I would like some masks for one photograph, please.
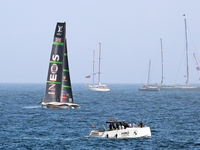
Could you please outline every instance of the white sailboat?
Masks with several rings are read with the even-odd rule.
[[[93,83],[94,84],[90,85],[87,86],[89,90],[96,91],[110,91],[109,87],[105,85],[102,85],[100,82],[100,77],[101,71],[100,73],[100,68],[101,64],[100,66],[101,58],[101,43],[99,43],[99,70],[98,75],[99,73],[98,78],[98,85],[95,85],[94,82],[94,78],[95,72],[94,74],[95,59],[95,51],[93,51]]]
[[[186,77],[187,77],[185,84],[185,86],[181,86],[173,85],[163,84],[163,76],[164,78],[163,73],[163,56],[162,43],[162,39],[161,42],[161,49],[162,65],[162,76],[161,85],[159,85],[160,90],[172,90],[187,91],[200,91],[200,88],[195,86],[189,86],[189,72],[188,57],[188,47],[187,32],[187,26],[186,17],[184,18],[185,28],[185,38],[186,54],[186,67],[187,73]]]
[[[154,86],[150,85],[149,86],[150,72],[151,60],[149,60],[149,64],[148,77],[147,86],[145,83],[144,86],[141,88],[139,88],[139,91],[158,91],[161,90],[157,87],[159,86],[154,85],[156,86],[152,85]]]

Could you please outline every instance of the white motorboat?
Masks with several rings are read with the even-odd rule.
[[[129,127],[128,124],[123,121],[108,121],[105,123],[110,123],[109,128],[108,130],[104,129],[95,130],[91,131],[90,135],[84,137],[91,138],[116,138],[120,139],[129,138],[150,138],[151,136],[151,132],[150,127]],[[123,128],[121,129],[118,127],[123,126],[124,126],[124,130]],[[110,126],[112,127],[114,128],[110,128]]]

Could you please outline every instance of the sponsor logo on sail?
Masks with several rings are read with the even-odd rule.
[[[64,95],[63,94],[62,100],[66,100],[66,96]]]
[[[67,81],[69,80],[66,80],[66,76],[63,76],[63,81]]]
[[[57,74],[56,74],[58,70],[58,65],[54,63],[52,64],[51,65],[50,69],[51,75],[50,73],[49,79],[50,81],[55,82],[57,81]],[[55,95],[55,91],[56,85],[55,83],[49,83],[48,94],[53,95]],[[59,55],[52,55],[52,60],[55,61],[59,61],[59,57],[60,59]]]
[[[63,29],[62,31],[63,27],[64,26],[58,26],[58,28],[57,35],[59,36],[63,35],[62,34]]]
[[[62,32],[62,30],[63,26],[59,26],[58,24],[58,31],[56,32]]]
[[[51,69],[51,73],[53,74],[57,73],[58,69],[58,65],[56,64],[52,64]]]

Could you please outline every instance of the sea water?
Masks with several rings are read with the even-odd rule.
[[[0,84],[0,149],[87,149],[160,149],[200,149],[200,92],[170,91],[148,92],[138,91],[140,84],[108,84],[111,90],[110,92],[103,92],[89,91],[84,84],[73,84],[72,88],[75,103],[80,105],[81,109],[51,109],[43,108],[38,104],[44,96],[45,88],[45,84],[13,84]],[[110,139],[88,138],[83,137],[89,135],[90,131],[96,129],[101,129],[103,124],[107,127],[109,126],[104,123],[111,118],[114,120],[122,120],[128,123],[138,123],[141,121],[151,127],[151,138],[123,139]],[[94,128],[90,128],[93,124]]]

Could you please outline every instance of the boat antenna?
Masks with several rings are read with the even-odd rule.
[[[150,73],[151,60],[150,58],[149,63],[149,67],[148,76],[147,87],[149,85]]]
[[[184,13],[183,17],[184,15],[185,29],[185,36],[186,50],[186,60],[187,72],[187,76],[186,85],[188,88],[189,84],[189,71],[188,58],[188,46],[187,33],[187,26],[186,17]]]
[[[93,88],[94,86],[94,72],[95,60],[95,49],[93,52]]]
[[[100,85],[100,74],[101,74],[100,70],[100,66],[101,54],[101,43],[99,43],[99,80],[98,78],[99,82],[99,87]]]

